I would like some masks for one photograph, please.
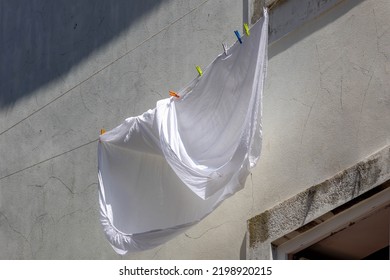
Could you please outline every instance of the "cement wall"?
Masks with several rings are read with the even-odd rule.
[[[317,226],[331,218],[337,217],[340,212],[361,202],[374,194],[390,187],[390,145],[351,167],[322,182],[303,191],[256,216],[252,217],[248,222],[247,243],[247,259],[283,259],[282,255],[278,254],[281,245],[292,240],[296,237],[306,241],[302,234],[306,231],[316,230]],[[380,195],[389,205],[390,201],[390,193]],[[351,220],[345,220],[344,223],[352,223]],[[372,241],[368,240],[368,244]]]
[[[341,1],[328,11],[298,28],[270,46],[270,63],[264,99],[264,134],[263,157],[253,174],[253,185],[259,187],[254,194],[255,205],[259,208],[272,209],[252,218],[268,218],[267,222],[261,223],[269,225],[271,231],[279,227],[285,229],[284,234],[310,221],[315,215],[309,219],[304,207],[299,207],[299,201],[290,199],[311,191],[312,186],[330,182],[329,178],[337,178],[338,174],[349,170],[377,152],[387,153],[390,142],[390,70],[389,66],[390,50],[390,4],[385,1]],[[269,258],[270,250],[270,242],[281,236],[281,232],[264,232],[264,227],[252,227],[253,232],[269,235],[267,246],[259,247],[265,244],[263,240],[257,244],[248,245],[250,258]],[[289,19],[283,19],[294,13],[297,7],[291,3],[298,2],[293,0],[285,3],[273,16],[282,22],[277,26],[281,26]],[[360,187],[361,182],[356,182],[353,176],[343,184],[330,186],[331,191],[340,196],[349,190],[346,185]],[[289,212],[291,215],[269,217],[269,212],[287,204],[301,211]],[[327,194],[323,192],[318,196],[317,215],[329,211]],[[383,162],[377,166],[388,176],[388,162]],[[374,174],[370,179],[379,181],[378,174]],[[353,199],[355,192],[347,199]],[[333,207],[339,206],[335,202]]]
[[[168,96],[168,90],[181,88],[197,75],[194,65],[206,65],[222,51],[221,42],[232,44],[235,40],[233,30],[241,28],[245,9],[242,1],[70,1],[1,1],[0,61],[0,85],[0,255],[1,259],[80,259],[119,258],[105,240],[98,219],[96,160],[96,141],[100,128],[112,129],[128,116],[137,115],[154,106],[157,100]],[[390,6],[385,0],[344,1],[327,13],[307,23],[270,46],[269,70],[263,104],[264,145],[262,158],[247,181],[247,187],[222,204],[214,213],[182,235],[156,249],[128,255],[127,259],[237,259],[244,256],[246,220],[350,166],[390,143],[390,117],[389,80],[390,36],[389,30]]]

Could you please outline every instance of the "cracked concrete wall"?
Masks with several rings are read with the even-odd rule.
[[[388,1],[367,0],[363,1],[351,1],[345,0],[315,19],[307,23],[271,45],[269,68],[263,104],[264,108],[263,121],[264,132],[263,153],[260,163],[253,172],[255,210],[259,214],[263,212],[262,219],[269,219],[267,211],[300,193],[306,193],[311,187],[322,183],[388,146],[390,141],[390,6]],[[269,254],[270,246],[257,251],[257,256]],[[292,216],[296,218],[302,215],[298,212],[292,212]],[[355,184],[354,178],[350,178],[350,184]],[[340,193],[335,186],[334,191]]]
[[[118,6],[110,10],[102,1],[94,1],[92,14],[85,13],[85,7],[73,6],[66,1],[59,1],[56,19],[50,16],[56,7],[46,5],[44,0],[14,7],[16,19],[5,15],[12,14],[1,1],[2,43],[15,52],[4,52],[15,65],[1,67],[1,77],[9,77],[5,73],[10,70],[12,79],[6,91],[1,88],[0,121],[0,259],[119,259],[105,240],[98,219],[96,160],[96,141],[100,128],[112,129],[128,116],[137,115],[154,106],[157,100],[168,96],[168,90],[182,88],[197,74],[194,65],[207,66],[221,50],[221,42],[232,44],[235,40],[233,30],[242,28],[243,10],[242,1],[202,0],[193,1],[114,1]],[[127,255],[127,259],[239,259],[248,219],[350,166],[390,143],[389,60],[390,56],[389,7],[387,1],[367,0],[356,5],[346,0],[324,15],[306,24],[270,46],[269,71],[264,95],[263,114],[264,141],[262,158],[247,181],[246,188],[227,200],[203,221],[175,239],[153,250]],[[15,20],[17,28],[29,28],[25,40],[6,32]],[[48,77],[34,80],[41,69]],[[48,27],[55,19],[58,29]],[[30,86],[22,86],[23,83],[35,83]]]
[[[97,138],[101,128],[111,129],[121,123],[124,118],[140,114],[155,106],[156,100],[169,97],[169,90],[179,90],[197,75],[195,65],[207,66],[222,50],[221,41],[230,45],[236,40],[233,30],[242,28],[243,6],[241,1],[202,0],[188,1],[181,0],[97,1],[37,1],[22,0],[18,1],[0,1],[0,80],[0,241],[0,259],[53,259],[118,258],[104,237],[99,221],[97,183]],[[213,220],[158,249],[126,256],[131,259],[174,258],[234,258],[236,251],[227,252],[222,241],[210,247],[212,238],[202,246],[198,246],[198,241],[205,242],[206,231],[220,223]],[[240,233],[235,238],[239,247],[242,238]],[[246,217],[235,218],[244,224]],[[224,229],[232,225],[227,223]]]
[[[304,231],[312,228],[316,226],[344,209],[350,207],[363,200],[373,194],[390,187],[390,145],[367,158],[317,185],[313,186],[266,211],[251,218],[248,222],[248,231],[247,254],[247,259],[272,259],[277,258],[277,246],[298,235]],[[271,255],[271,248],[274,253]]]
[[[390,144],[390,70],[389,66],[390,52],[390,6],[387,1],[364,0],[355,6],[355,1],[346,0],[316,19],[309,22],[270,46],[269,53],[270,58],[268,74],[264,97],[263,126],[264,130],[263,157],[253,174],[254,184],[262,189],[256,192],[258,201],[266,202],[262,209],[267,209],[276,204],[311,186],[315,185],[335,175]],[[267,200],[261,200],[261,193],[267,194]]]

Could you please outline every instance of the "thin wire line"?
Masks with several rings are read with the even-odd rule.
[[[269,8],[269,10],[271,10],[281,1],[279,0],[275,0],[271,5]]]
[[[83,144],[70,150],[63,152],[59,154],[46,159],[31,165],[14,172],[11,173],[0,178],[0,180],[2,180],[9,177],[14,175],[31,168],[46,162],[61,156],[71,152],[88,145],[92,143],[96,142],[100,139],[96,139],[89,142]]]
[[[191,10],[175,20],[160,30],[156,33],[144,40],[132,49],[126,52],[113,61],[108,64],[88,77],[58,96],[51,101],[41,107],[35,111],[31,113],[0,133],[0,136],[12,129],[29,118],[42,110],[59,99],[90,79],[106,69],[118,61],[138,48],[170,27],[171,26],[176,23],[182,19],[186,16],[193,12],[209,1],[210,0],[206,0]]]

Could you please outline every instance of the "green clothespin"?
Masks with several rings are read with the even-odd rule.
[[[196,66],[196,69],[199,74],[200,77],[201,75],[202,77],[203,73],[201,69],[200,66]]]
[[[249,27],[247,23],[244,23],[244,28],[245,32],[248,37],[250,36],[250,32]]]

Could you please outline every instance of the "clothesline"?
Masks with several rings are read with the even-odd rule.
[[[261,145],[261,101],[267,62],[268,32],[268,14],[265,9],[263,17],[243,38],[236,29],[237,41],[232,47],[226,49],[209,65],[203,69],[196,67],[199,75],[182,90],[170,92],[171,97],[158,101],[156,107],[139,116],[126,118],[124,122],[115,128],[102,134],[98,146],[98,170],[101,223],[107,238],[115,251],[119,254],[152,248],[163,243],[197,223],[210,213],[226,199],[244,187],[246,178],[260,157]]]

